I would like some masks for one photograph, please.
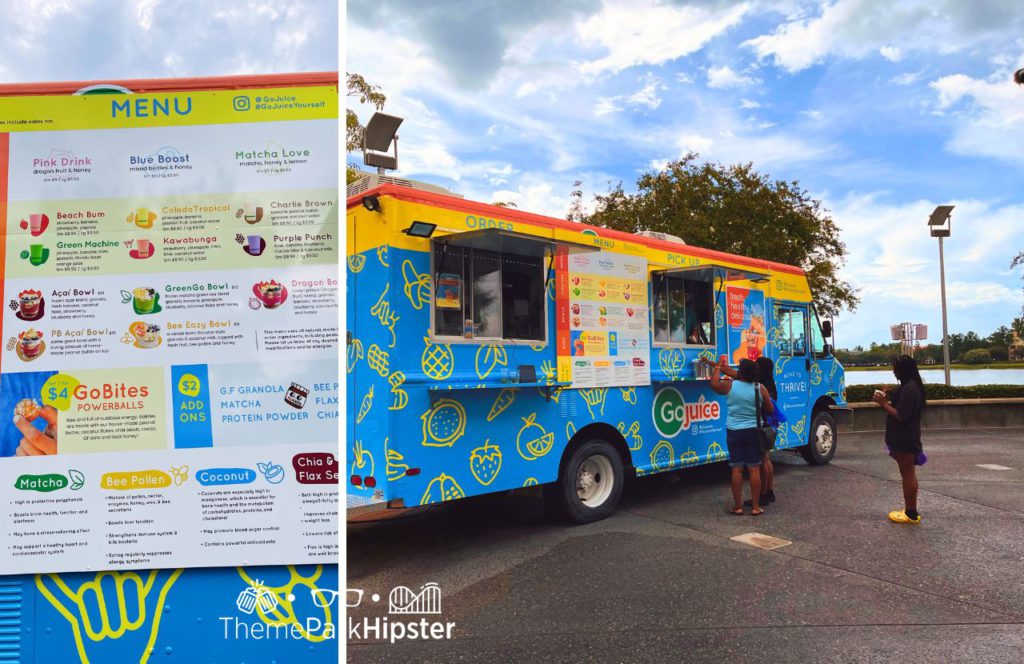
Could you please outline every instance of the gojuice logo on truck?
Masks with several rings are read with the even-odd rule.
[[[687,404],[678,390],[672,387],[667,387],[660,390],[655,397],[652,408],[652,417],[656,430],[663,436],[667,438],[673,438],[682,431],[689,429],[693,423],[711,420],[718,420],[721,414],[720,405],[717,401],[707,401],[702,395],[696,403]]]

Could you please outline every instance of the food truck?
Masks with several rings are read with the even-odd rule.
[[[337,662],[338,653],[337,487],[338,357],[337,72],[287,75],[0,85],[0,259],[4,304],[0,320],[0,407],[5,423],[0,429],[0,662],[117,664],[139,662]]]
[[[726,399],[711,391],[703,358],[732,364],[764,355],[774,360],[780,405],[789,420],[778,434],[777,448],[798,450],[810,464],[827,464],[837,450],[837,422],[847,416],[844,371],[830,348],[831,323],[819,319],[805,274],[800,268],[693,247],[676,238],[655,233],[631,234],[464,200],[399,181],[370,188],[347,199],[347,506],[350,519],[381,508],[406,508],[543,484],[557,507],[581,523],[603,518],[615,508],[627,474],[646,475],[726,460]]]

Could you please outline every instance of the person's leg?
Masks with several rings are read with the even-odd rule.
[[[916,475],[916,468],[914,464],[914,454],[910,453],[896,453],[894,457],[899,467],[906,510],[912,513],[917,513],[917,508],[918,481]]]
[[[761,483],[760,470],[758,466],[754,465],[749,468],[750,476],[750,482],[752,501],[752,506],[753,512],[758,513],[761,511],[759,500],[761,495],[760,492]]]
[[[742,470],[742,466],[736,466],[731,468],[731,487],[734,500],[734,511],[738,510],[742,511],[743,500],[742,497],[742,487],[743,481]]]
[[[772,495],[774,486],[774,469],[771,460],[770,453],[765,453],[763,457],[762,468],[762,495]],[[761,504],[765,504],[763,500]]]

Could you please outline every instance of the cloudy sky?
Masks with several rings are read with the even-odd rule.
[[[632,191],[638,174],[694,149],[705,158],[726,163],[749,161],[776,179],[797,180],[828,207],[841,228],[850,253],[845,276],[862,290],[863,305],[837,321],[837,343],[844,347],[886,340],[888,325],[905,320],[929,324],[932,340],[941,338],[937,245],[928,235],[925,221],[936,204],[955,204],[953,235],[946,248],[950,332],[989,332],[1020,314],[1022,270],[1010,271],[1010,259],[1024,248],[1024,88],[1012,84],[1012,71],[1024,65],[1024,6],[1012,1],[753,0],[749,2],[644,0],[548,0],[486,1],[350,0],[347,7],[346,68],[381,86],[389,98],[385,110],[407,118],[401,130],[401,175],[445,186],[477,201],[514,201],[521,209],[564,217],[573,180],[582,179],[587,200],[621,180]]]
[[[338,0],[0,0],[0,82],[50,81],[300,72],[338,70]]]

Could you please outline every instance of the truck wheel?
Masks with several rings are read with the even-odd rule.
[[[823,465],[828,463],[833,457],[835,453],[838,439],[835,421],[831,414],[826,411],[819,411],[814,417],[808,434],[809,438],[808,444],[800,448],[801,455],[811,465]]]
[[[622,493],[624,478],[622,462],[617,450],[608,442],[596,439],[587,441],[576,448],[563,466],[558,483],[553,487],[553,497],[556,509],[578,523],[587,523],[603,519],[615,509]]]

